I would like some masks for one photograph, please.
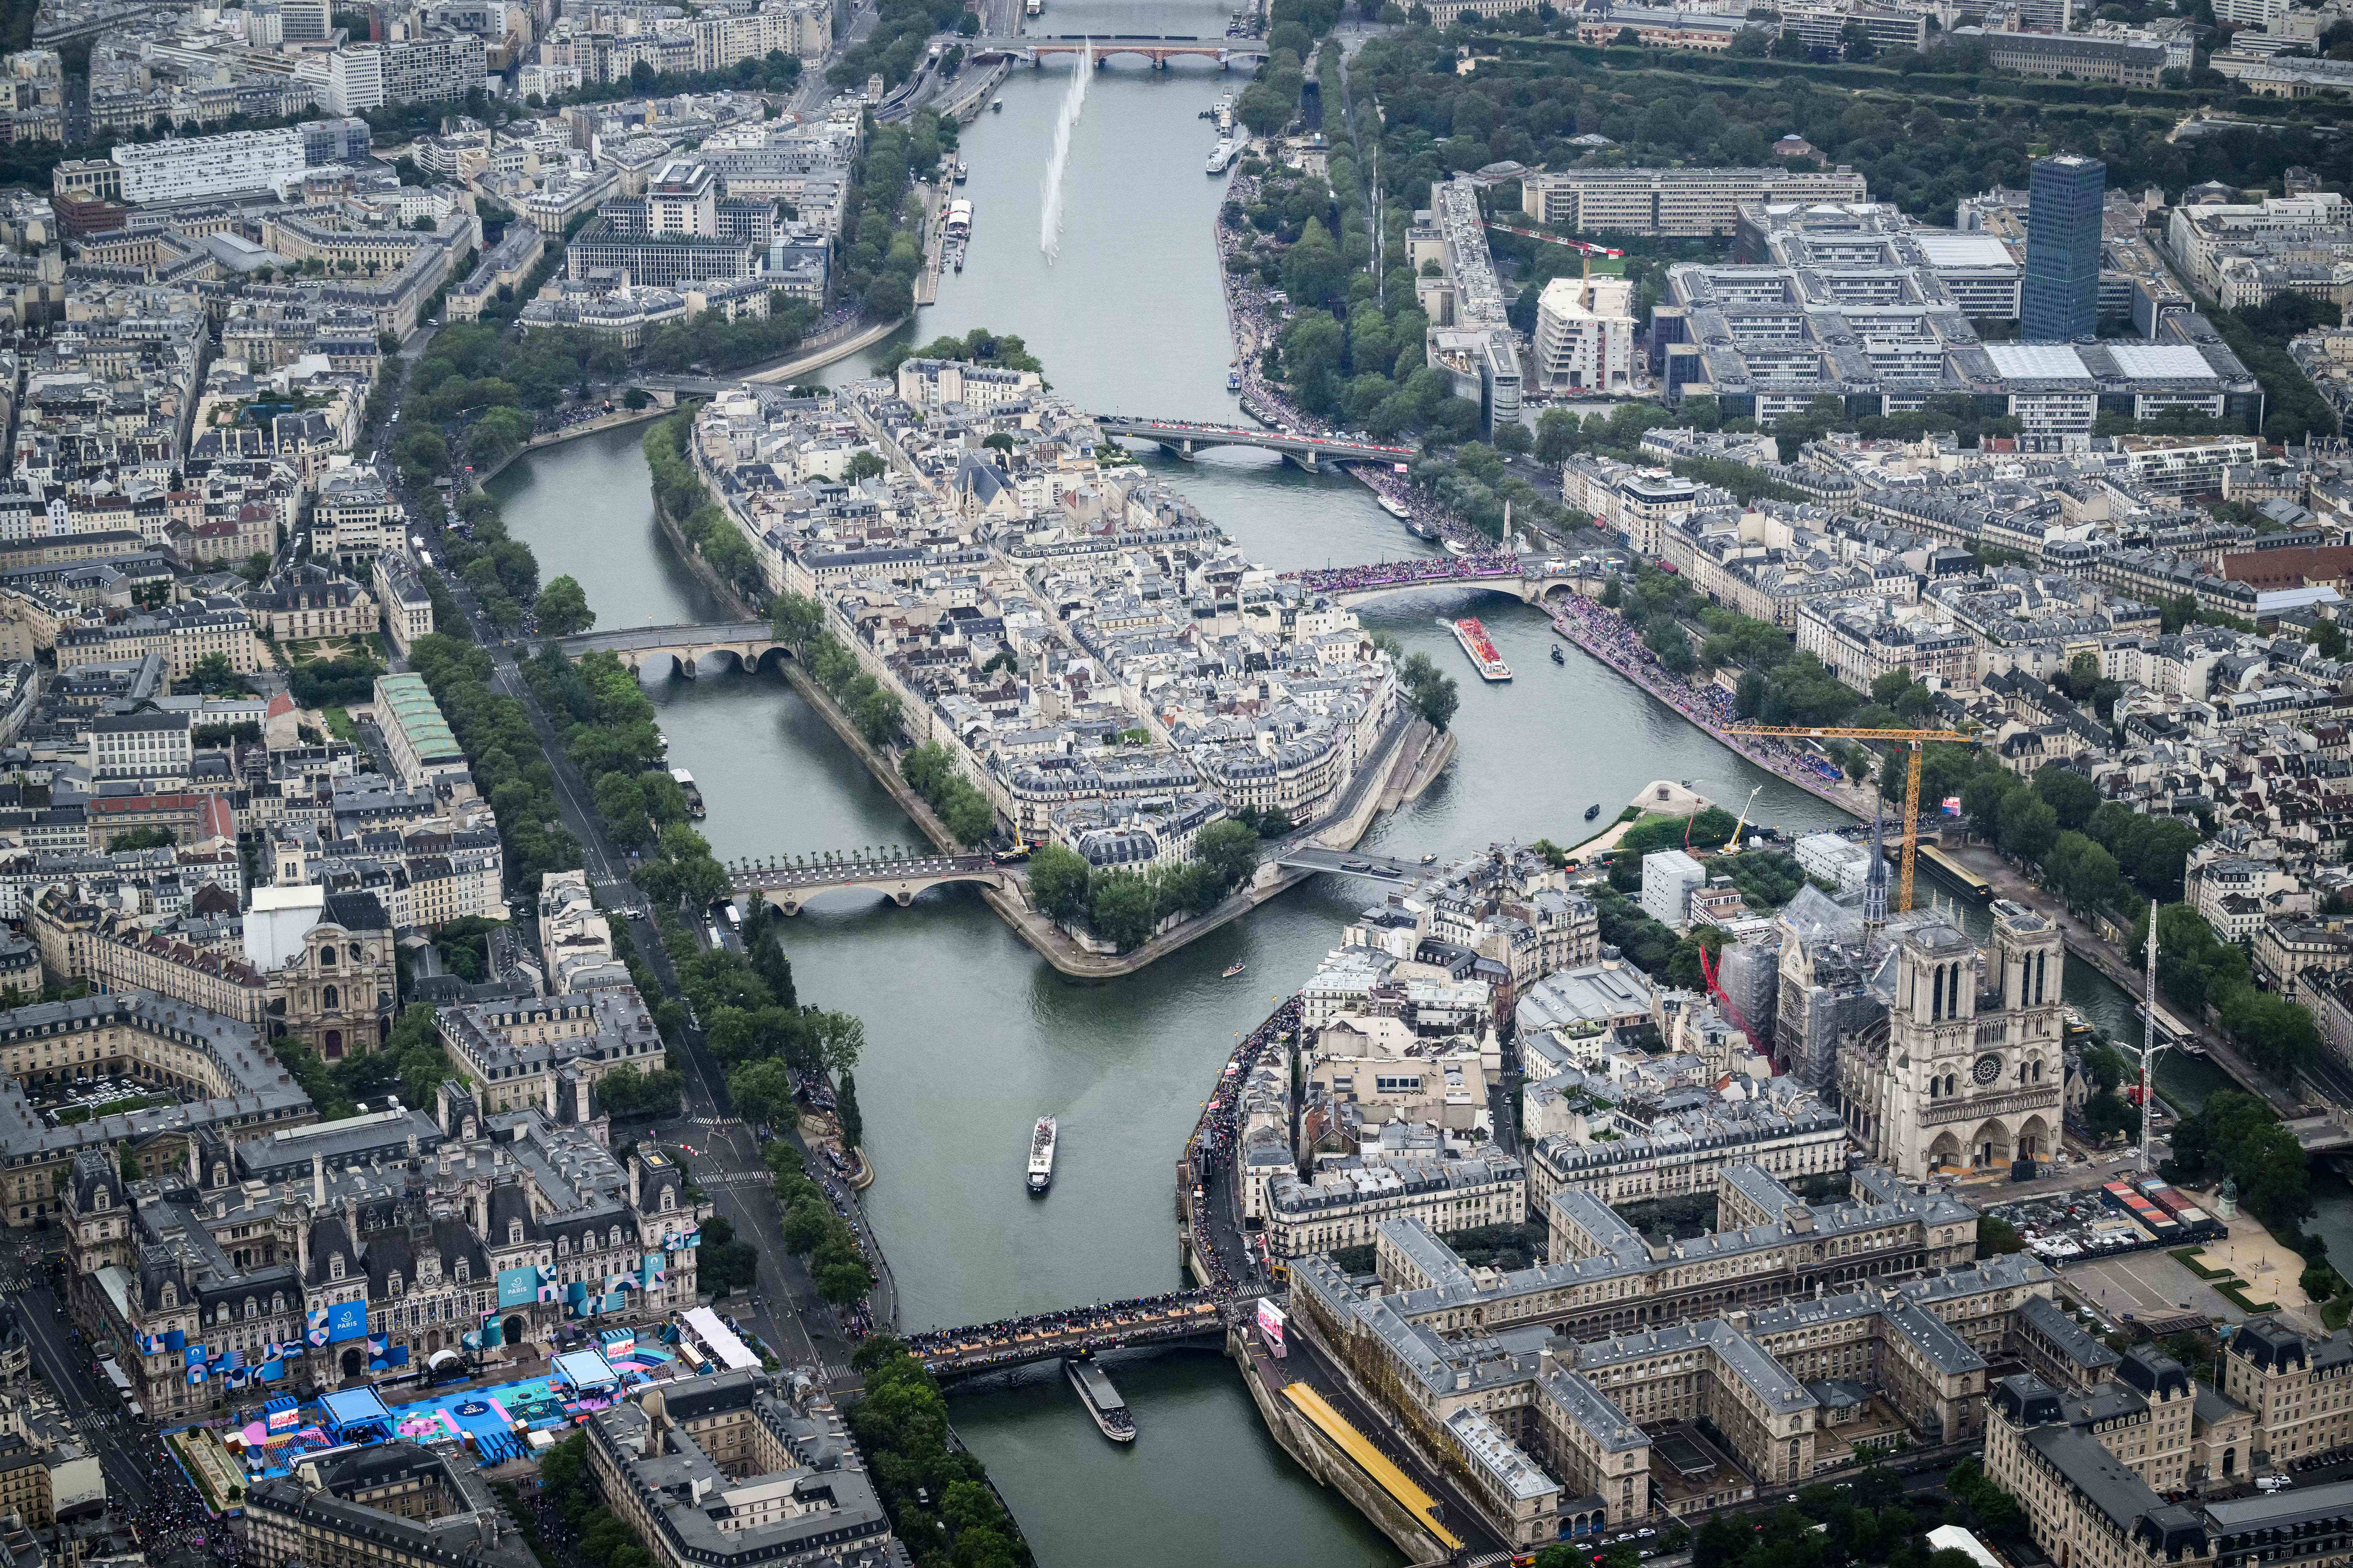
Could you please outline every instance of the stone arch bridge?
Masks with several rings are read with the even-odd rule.
[[[789,657],[789,648],[765,622],[735,622],[618,629],[585,634],[559,639],[565,655],[575,659],[593,650],[613,653],[633,673],[665,675],[674,672],[690,679],[702,673],[745,670],[760,668],[768,658]]]
[[[733,900],[740,910],[754,900],[765,901],[788,917],[798,913],[807,900],[826,891],[862,889],[888,896],[902,908],[908,906],[918,893],[934,887],[955,883],[970,883],[1003,889],[1014,879],[987,855],[934,855],[878,858],[855,858],[795,867],[762,867],[732,871]]]
[[[1348,607],[1440,588],[1471,587],[1505,595],[1541,608],[1566,594],[1578,592],[1588,580],[1569,563],[1508,560],[1503,563],[1434,559],[1397,562],[1374,567],[1309,570],[1286,575]]]

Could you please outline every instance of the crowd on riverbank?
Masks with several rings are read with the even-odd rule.
[[[966,1328],[934,1331],[904,1338],[910,1352],[929,1363],[953,1362],[959,1371],[1032,1360],[1044,1349],[1075,1352],[1117,1348],[1139,1332],[1165,1329],[1190,1319],[1208,1320],[1204,1309],[1220,1306],[1242,1293],[1242,1281],[1257,1282],[1243,1242],[1235,1235],[1220,1248],[1213,1223],[1213,1205],[1207,1193],[1220,1170],[1229,1171],[1240,1128],[1240,1093],[1265,1049],[1298,1027],[1301,1005],[1296,995],[1283,1002],[1236,1047],[1187,1143],[1187,1161],[1205,1190],[1191,1205],[1194,1250],[1211,1278],[1208,1287],[1025,1315]]]
[[[1241,1122],[1240,1096],[1264,1049],[1299,1028],[1301,1001],[1296,994],[1283,1002],[1238,1045],[1203,1110],[1186,1152],[1197,1187],[1189,1206],[1194,1253],[1210,1275],[1210,1288],[1219,1300],[1229,1300],[1240,1292],[1237,1281],[1246,1279],[1257,1284],[1257,1263],[1249,1255],[1247,1240],[1236,1233],[1220,1247],[1217,1226],[1217,1200],[1220,1175],[1230,1180]]]
[[[1312,423],[1288,402],[1287,389],[1267,380],[1262,372],[1263,353],[1279,338],[1284,321],[1265,289],[1257,283],[1254,267],[1237,271],[1235,258],[1248,249],[1249,229],[1231,227],[1221,219],[1215,227],[1229,326],[1244,406],[1263,421],[1269,409],[1280,415],[1274,421],[1303,429]],[[1227,199],[1247,208],[1255,203],[1261,192],[1257,177],[1237,173],[1228,184]]]
[[[1278,345],[1288,316],[1260,280],[1254,264],[1235,266],[1235,257],[1249,249],[1250,231],[1229,226],[1220,218],[1215,228],[1226,309],[1242,410],[1261,423],[1316,436],[1338,435],[1293,403],[1288,387],[1269,379],[1263,372],[1265,352]],[[1486,545],[1485,538],[1450,510],[1430,501],[1391,466],[1357,464],[1352,472],[1377,495],[1405,510],[1404,525],[1421,538],[1450,540],[1473,550]],[[1257,201],[1261,190],[1257,177],[1237,173],[1227,188],[1227,197],[1247,208]]]
[[[864,1212],[847,1179],[813,1160],[805,1164],[805,1173],[817,1183],[838,1215],[845,1221],[860,1256],[879,1283],[888,1268],[866,1221]],[[872,1294],[851,1304],[833,1309],[838,1322],[850,1340],[863,1340],[877,1329]]]
[[[1695,684],[1665,669],[1630,621],[1598,601],[1572,594],[1553,608],[1552,624],[1557,632],[1677,710],[1699,728],[1747,760],[1843,808],[1857,809],[1852,792],[1837,765],[1825,757],[1778,739],[1729,734],[1727,727],[1742,721],[1735,710],[1732,694],[1712,682]]]

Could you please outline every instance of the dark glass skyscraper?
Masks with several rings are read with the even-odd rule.
[[[2023,289],[2021,335],[2026,342],[2064,342],[2095,332],[2105,168],[2098,160],[2067,153],[2035,161],[2031,174],[2028,254]]]

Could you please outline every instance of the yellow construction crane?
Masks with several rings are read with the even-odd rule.
[[[1814,738],[1906,742],[1909,749],[1899,888],[1894,908],[1900,912],[1912,909],[1917,838],[1919,790],[1924,744],[1931,742],[1974,744],[1979,737],[1973,731],[1851,728],[1846,727],[1734,725],[1726,727],[1727,734],[1782,738]]]

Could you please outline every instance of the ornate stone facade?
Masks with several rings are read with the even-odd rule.
[[[2059,931],[2049,919],[2007,900],[1996,902],[1990,947],[1981,955],[1965,932],[1938,918],[1888,931],[1888,952],[1871,982],[1888,1005],[1883,1027],[1868,1027],[1846,1036],[1840,1047],[1840,1088],[1849,1125],[1873,1155],[1912,1181],[1946,1168],[1993,1169],[2021,1160],[2047,1161],[2059,1144],[2063,1089],[2062,990],[2065,958]]]

